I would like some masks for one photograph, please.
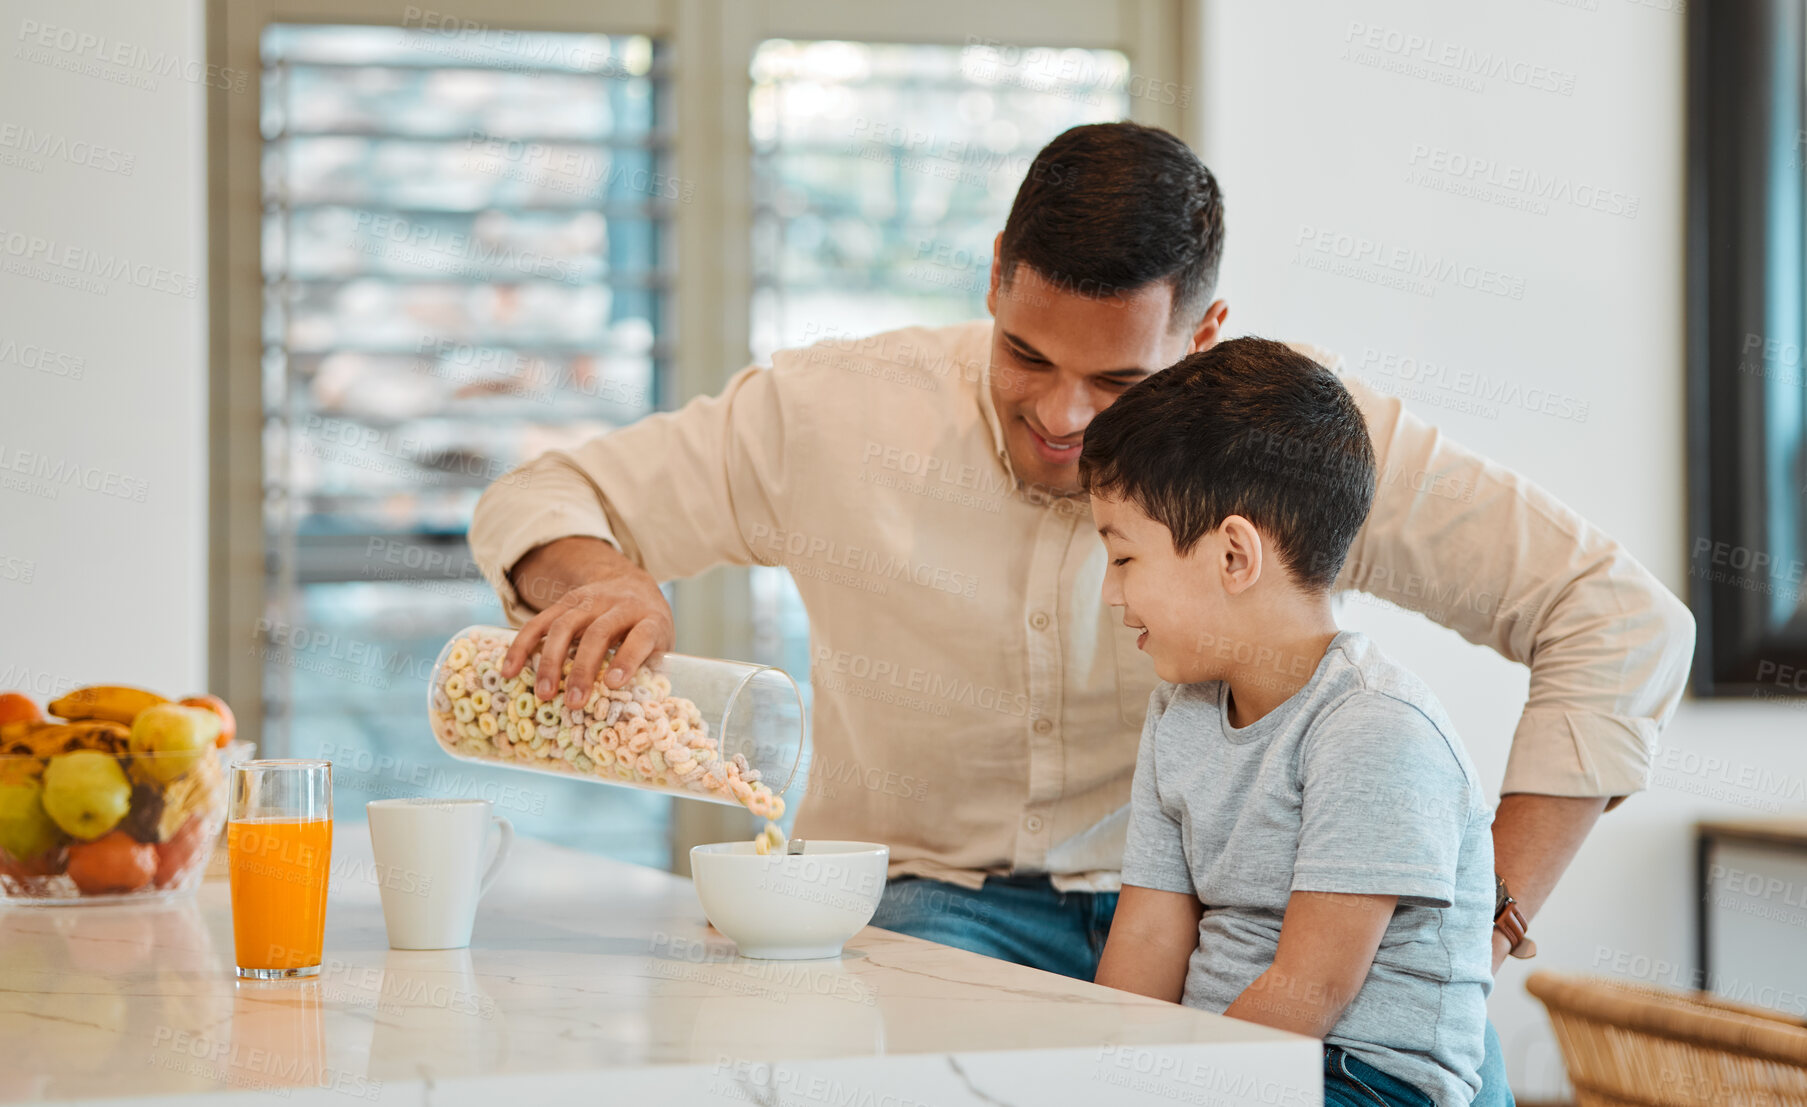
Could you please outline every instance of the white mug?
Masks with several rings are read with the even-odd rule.
[[[403,798],[371,801],[365,805],[389,945],[398,950],[458,949],[469,945],[477,902],[488,891],[499,873],[513,840],[513,825],[504,817],[493,814],[491,801],[471,798]],[[490,826],[500,831],[495,855],[486,868],[480,869],[480,859]]]

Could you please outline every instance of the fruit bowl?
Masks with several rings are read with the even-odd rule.
[[[250,755],[249,741],[188,751],[133,752],[127,747],[86,738],[87,744],[61,750],[0,753],[0,892],[7,904],[60,905],[139,901],[183,894],[199,884],[223,828],[227,808],[226,765]]]

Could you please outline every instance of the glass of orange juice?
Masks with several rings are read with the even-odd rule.
[[[323,760],[268,760],[236,763],[232,768],[227,840],[237,971],[240,978],[279,979],[316,976],[320,969],[332,833],[331,763]]]

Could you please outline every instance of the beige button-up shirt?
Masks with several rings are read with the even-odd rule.
[[[516,626],[528,615],[506,573],[529,550],[566,535],[606,538],[660,581],[690,576],[721,563],[788,567],[809,612],[814,694],[810,779],[795,822],[798,836],[889,843],[893,875],[926,875],[976,888],[988,872],[1050,872],[1061,889],[1115,889],[1141,721],[1157,677],[1118,612],[1100,599],[1106,557],[1086,503],[1018,489],[989,389],[990,321],[824,342],[738,373],[723,391],[564,451],[548,452],[488,489],[475,512],[469,543]],[[1619,797],[1644,788],[1659,730],[1677,707],[1692,655],[1693,621],[1685,607],[1622,549],[1530,482],[1451,443],[1392,399],[1345,378],[1367,418],[1380,473],[1375,502],[1338,583],[1417,611],[1531,668],[1530,697],[1515,734],[1502,791]],[[1300,347],[1339,372],[1340,358]]]

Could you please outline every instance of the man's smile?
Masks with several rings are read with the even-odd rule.
[[[1057,444],[1038,432],[1025,421],[1024,425],[1030,434],[1039,454],[1046,460],[1055,464],[1063,464],[1076,461],[1083,443],[1083,438],[1077,438],[1069,444]]]

